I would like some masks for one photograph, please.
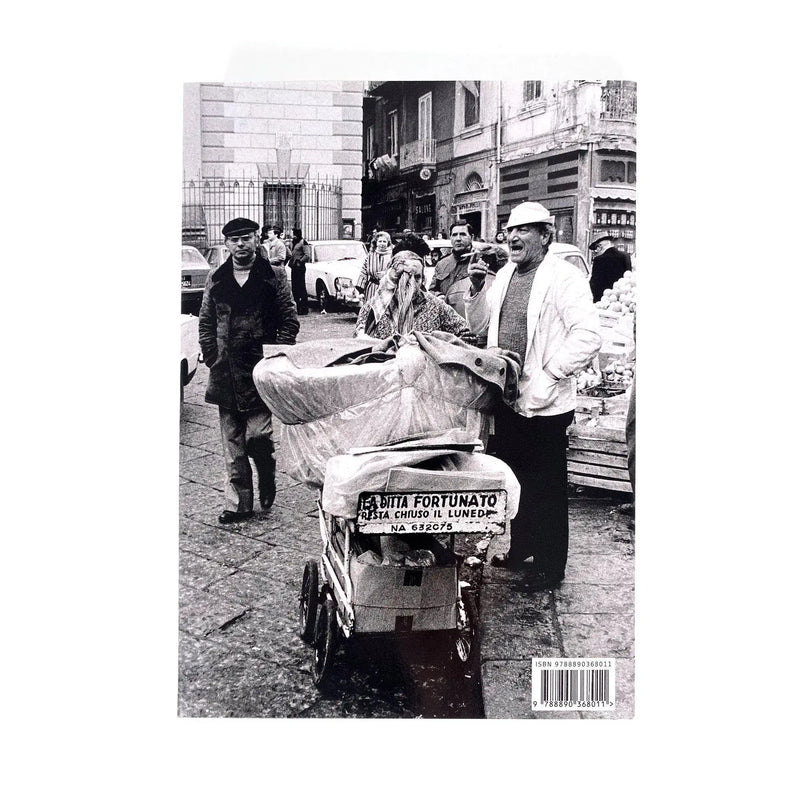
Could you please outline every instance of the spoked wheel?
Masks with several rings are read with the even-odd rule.
[[[458,603],[458,609],[457,630],[455,642],[455,653],[457,658],[464,666],[465,670],[470,671],[478,667],[479,660],[478,655],[479,639],[478,635],[479,621],[479,614],[474,593],[470,592],[464,592]]]
[[[306,561],[303,575],[300,599],[300,637],[307,643],[313,643],[317,612],[319,592],[319,569],[316,560],[310,559]]]
[[[336,604],[334,598],[327,592],[323,604],[319,607],[314,634],[314,653],[312,673],[314,685],[322,691],[326,691],[329,685],[331,669],[338,644],[339,634],[336,618]]]

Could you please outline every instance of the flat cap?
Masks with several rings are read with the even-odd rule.
[[[589,246],[589,250],[594,250],[601,242],[606,241],[614,241],[613,237],[607,235],[603,235],[598,238],[592,242]]]
[[[252,220],[245,218],[234,218],[227,223],[221,230],[222,235],[226,237],[236,235],[240,235],[260,230],[260,225]]]

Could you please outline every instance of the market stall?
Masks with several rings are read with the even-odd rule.
[[[625,426],[630,394],[635,372],[635,352],[634,325],[636,306],[636,274],[629,271],[613,285],[596,304],[600,317],[603,342],[599,353],[592,365],[577,375],[578,397],[574,424],[568,429],[568,478],[571,483],[621,492],[632,493],[628,470],[628,450],[625,433]]]

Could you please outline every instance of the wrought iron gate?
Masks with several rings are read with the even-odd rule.
[[[265,225],[280,224],[288,233],[293,227],[301,228],[306,239],[336,239],[342,237],[342,195],[341,182],[337,180],[300,181],[290,178],[271,178],[267,180],[242,178],[209,178],[185,181],[183,185],[183,215],[182,238],[184,243],[202,247],[222,243],[221,229],[227,221],[235,217],[245,217]]]

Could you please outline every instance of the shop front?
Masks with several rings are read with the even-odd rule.
[[[436,217],[436,197],[434,193],[419,193],[415,192],[413,199],[413,230],[421,235],[427,235],[435,239],[435,233],[434,228]]]
[[[474,190],[461,192],[455,194],[451,211],[453,215],[453,221],[460,219],[466,220],[471,225],[474,238],[487,238],[485,232],[488,227],[487,213],[488,199],[488,188],[482,188]]]
[[[624,199],[618,195],[610,196],[606,193],[601,192],[598,196],[594,196],[591,242],[602,236],[611,236],[615,241],[615,246],[620,250],[629,254],[634,254],[636,250],[636,207],[634,199]]]

